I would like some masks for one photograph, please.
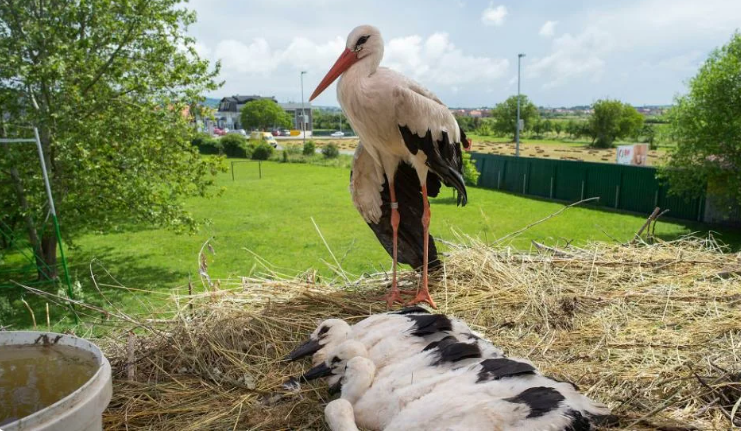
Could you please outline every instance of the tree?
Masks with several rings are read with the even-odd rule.
[[[545,130],[545,122],[539,119],[535,119],[533,122],[531,129],[534,133],[536,138],[542,138],[542,135]]]
[[[219,158],[203,159],[189,142],[195,134],[187,109],[206,91],[215,90],[218,67],[212,68],[196,54],[193,39],[186,35],[187,27],[195,21],[195,14],[182,6],[180,0],[142,0],[126,2],[111,2],[107,0],[72,0],[64,2],[0,1],[0,108],[1,134],[8,136],[28,135],[28,126],[38,127],[63,232],[68,239],[92,229],[99,231],[123,224],[149,223],[156,226],[195,227],[196,222],[182,207],[183,196],[206,195],[221,164]],[[53,267],[56,263],[56,239],[50,229],[38,230],[46,214],[44,191],[35,154],[26,147],[0,146],[0,176],[11,182],[15,205],[8,210],[24,219],[24,228],[39,259]]]
[[[268,99],[260,99],[249,102],[245,104],[241,111],[241,122],[244,128],[264,130],[275,127],[285,128],[291,126],[291,117],[276,103],[272,100]]]
[[[593,106],[593,112],[590,117],[588,122],[589,130],[589,134],[592,139],[591,146],[599,148],[610,148],[616,139],[633,136],[640,132],[643,126],[643,116],[634,109],[631,105],[623,103],[617,100],[598,100]]]
[[[655,143],[656,137],[656,132],[655,125],[647,123],[644,126],[641,132],[644,138],[644,142],[648,144],[650,150],[655,150],[657,147]]]
[[[557,137],[560,137],[560,135],[563,129],[563,122],[557,120],[553,122],[553,131],[555,132]]]
[[[566,129],[566,133],[573,139],[577,139],[580,135],[580,129],[579,125],[576,120],[571,119],[567,122]]]
[[[491,113],[494,120],[494,130],[498,133],[505,136],[510,135],[515,138],[517,111],[517,96],[511,96],[503,102],[498,104],[492,109]],[[533,121],[538,119],[539,115],[537,107],[524,95],[520,95],[520,118],[524,120],[524,124],[525,130],[529,130],[532,126]]]
[[[543,133],[548,133],[552,131],[553,131],[553,123],[550,119],[546,119],[543,123],[542,127]]]
[[[661,171],[661,176],[669,181],[670,192],[689,197],[701,197],[707,188],[728,209],[741,205],[741,97],[741,34],[735,32],[728,44],[712,52],[695,76],[690,80],[688,94],[676,98],[674,107],[669,114],[669,133],[678,145],[670,151],[667,162]]]

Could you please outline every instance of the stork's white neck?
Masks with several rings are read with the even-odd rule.
[[[355,423],[353,407],[349,402],[343,399],[336,399],[328,404],[325,410],[325,417],[331,431],[357,431],[358,429]]]
[[[353,81],[362,79],[368,77],[374,73],[375,73],[380,63],[382,55],[378,55],[378,53],[372,53],[361,59],[353,65],[343,74],[343,78],[349,75]]]
[[[374,364],[370,359],[363,357],[355,357],[348,361],[346,370],[343,378],[342,393],[342,398],[354,405],[360,399],[371,386],[375,377],[376,368]]]

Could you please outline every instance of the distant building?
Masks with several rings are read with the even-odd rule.
[[[273,96],[265,97],[254,95],[244,96],[246,95],[236,95],[234,96],[222,98],[218,105],[218,109],[215,117],[217,127],[222,128],[227,128],[232,130],[237,129],[243,129],[240,117],[242,107],[247,103],[256,100],[269,99],[277,103],[277,101]]]
[[[292,117],[292,129],[303,130],[301,117],[302,111],[302,105],[299,103],[281,103],[280,106]],[[313,131],[313,117],[311,105],[308,101],[304,105],[304,109],[306,117],[306,131],[309,132]]]

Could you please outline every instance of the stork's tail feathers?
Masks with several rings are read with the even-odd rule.
[[[416,155],[419,150],[423,151],[427,157],[426,164],[447,186],[453,187],[457,190],[458,194],[457,204],[465,206],[467,202],[467,193],[464,181],[462,175],[462,156],[460,142],[456,143],[451,143],[447,131],[441,131],[441,139],[436,142],[433,139],[431,130],[428,129],[424,136],[420,136],[412,132],[408,126],[399,126],[400,132],[407,147],[411,153]]]

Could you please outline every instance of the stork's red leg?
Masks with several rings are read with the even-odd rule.
[[[437,306],[430,296],[428,288],[428,260],[429,238],[429,226],[431,215],[427,192],[426,184],[422,184],[422,190],[424,210],[422,219],[423,229],[423,267],[420,287],[414,299],[407,304],[414,304],[422,302],[426,302],[436,310]]]
[[[393,234],[393,248],[392,283],[391,292],[386,297],[388,307],[391,308],[395,302],[404,303],[399,292],[397,280],[397,272],[398,236],[398,229],[400,221],[400,217],[398,209],[398,204],[396,198],[394,182],[389,182],[389,187],[391,202],[391,222]]]

